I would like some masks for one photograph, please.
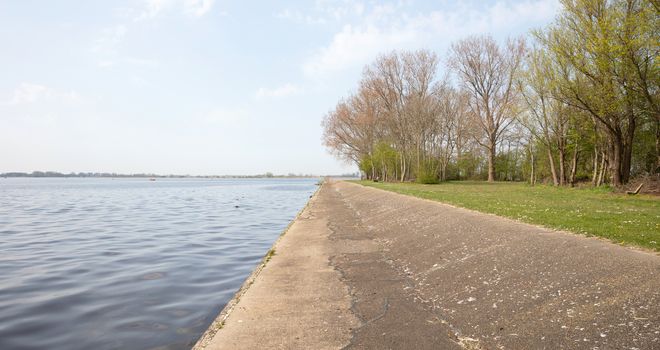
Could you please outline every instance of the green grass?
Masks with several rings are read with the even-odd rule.
[[[269,262],[276,253],[275,248],[271,248],[267,253],[265,257],[265,263]]]
[[[614,242],[648,248],[655,251],[660,251],[660,198],[647,195],[635,195],[617,194],[606,188],[559,188],[542,185],[532,186],[522,183],[459,181],[430,185],[410,183],[376,183],[369,181],[353,181],[363,185],[399,193],[442,202],[457,206],[514,219],[524,222],[586,235],[606,238]]]

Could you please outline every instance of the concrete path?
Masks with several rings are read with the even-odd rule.
[[[601,240],[547,230],[501,218],[424,200],[343,182],[332,182],[324,185],[290,229],[275,246],[276,254],[256,277],[251,285],[240,293],[240,298],[220,329],[211,331],[198,343],[198,348],[215,349],[341,349],[660,349],[660,259],[658,255],[618,246]]]

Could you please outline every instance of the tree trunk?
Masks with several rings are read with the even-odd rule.
[[[598,179],[596,185],[597,187],[601,185],[603,183],[605,174],[606,163],[607,163],[606,159],[606,155],[603,151],[603,153],[601,153],[601,162],[599,174]]]
[[[456,157],[457,171],[457,176],[458,180],[461,180],[461,171],[462,173],[461,164],[462,154],[461,149],[462,145],[460,145],[457,141],[457,153]],[[659,123],[658,128],[656,143],[656,149],[660,151],[660,125]],[[658,154],[659,166],[660,164],[660,153],[658,153]]]
[[[598,169],[598,159],[599,161],[598,154],[598,149],[596,145],[594,145],[594,161],[593,166],[592,185],[597,187]]]
[[[402,153],[402,168],[400,182],[403,182],[405,178],[406,170],[406,166],[405,157]]]
[[[566,180],[565,171],[565,161],[566,157],[565,153],[565,149],[562,145],[562,147],[559,147],[559,185],[561,186],[565,185],[565,178]]]
[[[630,178],[631,170],[632,147],[632,143],[630,144],[624,144],[622,151],[622,156],[620,168],[621,180],[621,184],[627,184]]]
[[[576,174],[578,161],[578,157],[579,155],[577,143],[575,144],[571,165],[571,170],[569,179],[569,183],[571,187],[575,185],[576,178]]]
[[[398,168],[396,164],[396,160],[393,168],[393,177],[395,180],[398,179]]]
[[[554,160],[551,150],[548,148],[547,152],[549,160],[552,178],[554,186],[558,186],[559,184],[556,171]]]
[[[532,150],[530,146],[531,167],[530,182],[530,183],[533,187],[535,184],[535,162],[533,150]]]
[[[622,184],[627,184],[630,178],[632,155],[632,151],[634,139],[634,134],[636,127],[636,119],[634,115],[630,115],[628,119],[628,128],[623,145],[621,152],[622,152],[621,169],[620,167],[621,179]]]
[[[495,180],[495,167],[496,147],[495,140],[491,139],[490,146],[488,150],[488,182],[494,182]]]
[[[422,164],[421,157],[421,153],[420,149],[421,147],[418,141],[417,150],[417,175],[418,177],[421,172],[421,162]],[[423,170],[426,171],[426,169]]]
[[[506,162],[504,176],[504,180],[507,181],[511,181],[510,177],[509,177],[510,157],[511,142],[509,140],[506,155]]]
[[[656,153],[656,160],[655,169],[652,170],[652,173],[655,173],[660,167],[660,118],[656,118],[656,141],[655,145]]]
[[[616,187],[622,186],[622,175],[621,177],[623,147],[622,142],[620,135],[614,138],[612,146],[612,151],[610,167],[612,180],[612,184]]]

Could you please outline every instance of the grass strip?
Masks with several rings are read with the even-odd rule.
[[[660,252],[660,198],[648,195],[630,195],[614,193],[609,188],[570,188],[541,185],[531,186],[524,183],[498,182],[492,183],[476,181],[453,181],[430,185],[411,183],[388,183],[365,181],[351,181],[362,185],[441,202],[486,213],[494,214],[528,223],[581,234],[606,238],[616,243],[641,247]]]

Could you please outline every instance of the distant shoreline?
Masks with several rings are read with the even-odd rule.
[[[168,175],[152,174],[128,174],[106,173],[70,173],[66,174],[57,172],[49,172],[35,171],[31,173],[19,172],[14,172],[0,173],[0,177],[5,178],[202,178],[206,179],[213,178],[298,178],[314,178],[331,177],[354,178],[360,178],[354,174],[330,175],[298,174],[276,175],[270,173],[253,175],[176,175],[172,174]]]

